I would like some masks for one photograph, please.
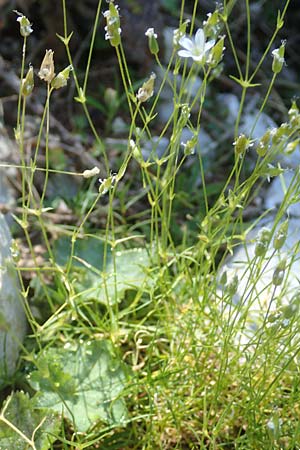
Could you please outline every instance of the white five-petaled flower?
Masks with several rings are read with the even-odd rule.
[[[179,43],[184,49],[178,51],[178,55],[185,58],[191,58],[195,61],[204,64],[206,60],[206,55],[209,50],[215,45],[215,40],[210,40],[205,43],[205,35],[203,29],[199,28],[197,31],[194,39],[188,38],[186,35],[179,39]]]

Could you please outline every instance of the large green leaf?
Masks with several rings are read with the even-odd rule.
[[[5,402],[4,407],[6,408],[4,417],[26,437],[30,440],[34,440],[35,446],[38,450],[48,450],[56,439],[54,436],[58,434],[60,427],[61,421],[58,414],[48,411],[44,409],[36,408],[36,402],[35,398],[29,398],[28,394],[21,392],[17,392],[9,396]],[[0,420],[0,449],[5,450],[27,450],[29,446],[25,439],[8,425]]]
[[[127,413],[125,402],[121,395],[127,380],[126,367],[116,355],[110,342],[106,341],[81,342],[77,345],[67,345],[63,348],[59,349],[50,348],[42,353],[37,362],[38,369],[29,375],[29,382],[36,391],[37,403],[40,408],[49,408],[62,414],[73,422],[74,428],[78,431],[84,432],[91,426],[100,419],[111,425],[121,425],[126,421]]]
[[[82,300],[96,300],[104,304],[109,300],[111,304],[121,301],[127,289],[138,289],[149,283],[149,275],[150,259],[148,249],[136,248],[128,250],[117,251],[113,254],[109,248],[106,254],[106,261],[105,268],[103,263],[104,247],[104,242],[90,237],[76,241],[71,273],[72,279],[72,284],[78,294],[79,293]],[[70,256],[71,243],[70,238],[63,237],[56,241],[53,250],[57,264],[62,265],[66,265]]]
[[[150,260],[149,255],[146,249],[132,249],[123,251],[117,251],[113,257],[109,258],[106,269],[98,273],[88,270],[82,272],[82,276],[77,279],[75,283],[75,289],[81,293],[81,298],[86,300],[95,299],[100,302],[106,304],[108,300],[112,304],[120,301],[124,296],[125,291],[129,289],[138,289],[149,284],[149,273],[147,269],[150,265]]]

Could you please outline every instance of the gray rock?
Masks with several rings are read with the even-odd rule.
[[[26,317],[19,289],[20,288],[17,273],[11,255],[11,236],[5,220],[0,212],[0,309],[0,385],[5,384],[10,376],[14,373],[19,354],[19,350],[25,336],[26,330]]]
[[[235,320],[240,322],[241,326],[238,330],[235,341],[237,345],[247,346],[255,334],[264,323],[267,317],[278,315],[278,320],[282,320],[281,326],[287,325],[288,321],[280,312],[287,308],[294,308],[294,314],[300,314],[299,305],[293,305],[294,298],[300,293],[299,286],[300,262],[300,222],[299,218],[300,202],[296,202],[286,209],[289,219],[289,226],[285,242],[280,250],[274,251],[273,241],[270,242],[269,247],[261,262],[255,256],[256,238],[261,232],[262,228],[272,229],[275,221],[275,212],[285,198],[285,189],[291,186],[295,186],[295,180],[293,170],[284,174],[283,178],[277,177],[266,193],[264,204],[271,212],[248,234],[246,243],[237,247],[232,257],[228,259],[221,269],[220,276],[225,272],[227,276],[227,286],[235,280],[237,281],[237,288],[229,303],[224,306],[223,313],[225,317],[235,317]],[[273,275],[279,263],[286,259],[286,266],[284,282],[275,288],[273,281]],[[222,288],[218,294],[222,298]],[[276,230],[280,227],[279,223]]]

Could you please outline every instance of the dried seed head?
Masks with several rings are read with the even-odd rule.
[[[51,50],[46,50],[46,52],[40,68],[40,71],[38,73],[39,78],[42,80],[46,81],[47,83],[51,83],[51,82],[55,76],[54,67],[54,63],[53,58],[54,52]]]

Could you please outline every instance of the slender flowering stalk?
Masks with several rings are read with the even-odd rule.
[[[207,54],[210,50],[215,44],[215,40],[213,39],[206,42],[204,31],[200,27],[197,31],[194,39],[188,38],[187,36],[183,36],[179,41],[179,43],[183,49],[178,51],[178,55],[185,58],[191,58],[195,61],[201,64],[205,64],[207,58]]]

